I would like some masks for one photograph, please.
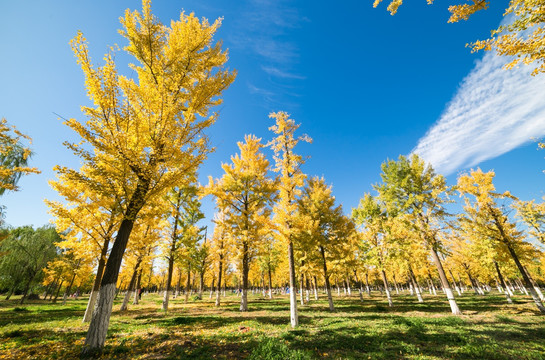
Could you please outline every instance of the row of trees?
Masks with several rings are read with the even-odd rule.
[[[124,50],[134,57],[134,79],[121,75],[115,66],[113,49],[105,56],[103,67],[91,63],[86,40],[80,32],[70,44],[83,71],[91,105],[83,108],[87,122],[71,119],[64,122],[82,138],[80,142],[67,145],[83,161],[80,170],[57,167],[57,179],[50,184],[65,199],[64,203],[47,201],[63,240],[48,248],[61,255],[49,261],[46,284],[60,289],[65,281],[68,289],[91,268],[97,268],[85,318],[90,324],[83,352],[90,353],[104,346],[116,289],[121,282],[127,290],[139,289],[148,274],[147,285],[152,286],[154,260],[160,253],[165,261],[163,310],[167,311],[176,275],[179,289],[183,276],[188,290],[198,273],[201,293],[207,283],[219,290],[228,278],[241,289],[241,311],[248,310],[248,288],[259,283],[264,289],[267,276],[270,297],[274,286],[289,284],[291,326],[298,326],[297,288],[302,296],[322,284],[327,292],[330,310],[334,310],[330,279],[343,283],[347,289],[355,282],[363,293],[363,277],[369,290],[369,278],[379,276],[391,305],[389,277],[397,290],[399,284],[408,283],[422,302],[420,282],[427,278],[431,290],[438,279],[454,314],[460,313],[451,285],[460,290],[454,274],[466,273],[475,290],[495,276],[509,301],[509,281],[519,278],[543,313],[542,296],[530,274],[542,269],[542,253],[525,239],[499,200],[515,199],[508,193],[494,193],[493,174],[474,171],[461,177],[456,188],[447,186],[445,179],[416,156],[386,162],[382,167],[382,183],[375,185],[376,195],[366,194],[350,218],[344,215],[323,178],[307,178],[301,168],[305,160],[293,150],[300,141],[311,141],[307,136],[295,136],[298,126],[285,112],[272,113],[274,138],[264,146],[256,136],[246,136],[231,164],[223,165],[225,175],[201,189],[196,182],[198,168],[211,150],[205,131],[218,117],[210,110],[221,102],[221,94],[232,82],[237,74],[224,68],[228,55],[212,37],[221,24],[182,13],[170,26],[163,25],[151,12],[150,1],[144,0],[142,12],[127,10],[121,21],[127,45]],[[14,189],[19,175],[38,171],[25,166],[30,152],[19,143],[24,136],[16,131],[14,136],[1,137],[2,189]],[[518,213],[538,239],[543,239],[543,205],[515,202]],[[211,240],[198,224],[202,217],[199,196],[214,195],[218,210]],[[464,198],[464,214],[450,216],[445,208],[456,191]],[[477,9],[453,8],[455,21]],[[262,151],[268,145],[275,154],[273,168]],[[8,254],[17,252],[6,239],[2,244]],[[487,48],[504,44],[490,42],[475,45]],[[2,120],[0,136],[11,130]],[[391,3],[390,10],[395,12],[401,1]],[[431,276],[430,265],[434,264],[438,277]],[[513,29],[527,25],[520,21]]]

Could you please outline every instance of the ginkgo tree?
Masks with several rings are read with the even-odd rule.
[[[268,176],[269,163],[262,151],[263,145],[258,137],[245,135],[245,143],[239,142],[240,155],[236,155],[231,158],[232,164],[223,164],[222,168],[225,172],[221,179],[215,181],[211,178],[205,191],[215,196],[217,205],[225,215],[224,222],[228,224],[231,234],[230,238],[233,242],[232,249],[236,251],[239,268],[241,272],[241,290],[242,288],[240,311],[248,311],[248,278],[251,260],[256,257],[263,238],[263,233],[268,231],[267,224],[270,218],[271,208],[276,196],[276,181]]]
[[[81,137],[81,142],[67,144],[97,176],[92,176],[94,188],[109,191],[108,182],[114,182],[122,197],[121,220],[102,279],[100,293],[83,349],[84,355],[103,348],[109,323],[118,273],[131,231],[141,209],[151,198],[163,196],[171,187],[184,185],[187,173],[193,173],[210,151],[208,140],[203,131],[216,120],[217,114],[210,114],[210,108],[222,102],[219,96],[234,80],[235,74],[223,68],[228,56],[219,43],[213,44],[213,36],[220,25],[220,19],[210,25],[206,19],[200,20],[192,14],[181,13],[180,19],[165,27],[151,12],[150,1],[144,0],[142,12],[127,10],[120,20],[123,28],[120,32],[128,43],[123,49],[137,61],[130,66],[136,75],[136,79],[120,75],[116,67],[112,48],[104,58],[104,65],[96,67],[92,64],[86,39],[80,31],[70,44],[84,73],[86,89],[92,105],[81,107],[88,120],[83,123],[71,118],[64,122]],[[80,182],[90,182],[89,178],[78,171],[58,166],[56,171]]]
[[[377,198],[367,192],[360,201],[358,208],[354,209],[352,215],[356,224],[361,227],[360,240],[362,243],[360,246],[361,260],[364,260],[367,264],[375,267],[380,273],[386,294],[389,306],[393,306],[393,303],[390,291],[390,286],[386,274],[386,267],[392,256],[392,252],[390,251],[392,238],[387,236],[386,223],[388,220],[388,215],[383,206]]]
[[[505,209],[497,202],[502,199],[517,199],[507,191],[502,193],[497,193],[493,181],[495,174],[492,170],[485,173],[480,169],[473,170],[468,174],[461,175],[458,179],[457,189],[465,199],[465,204],[464,208],[467,215],[465,221],[470,223],[473,230],[479,233],[482,240],[489,242],[491,250],[507,252],[516,265],[524,282],[526,289],[531,295],[540,312],[545,315],[545,309],[539,295],[539,290],[534,288],[529,275],[521,262],[520,254],[525,249],[524,235],[516,227],[516,223],[510,221]]]
[[[297,284],[294,251],[294,243],[297,230],[294,226],[294,222],[297,212],[297,199],[300,195],[306,176],[301,170],[304,160],[302,156],[294,152],[295,146],[300,142],[312,142],[311,138],[306,135],[295,136],[295,132],[300,126],[285,112],[277,112],[269,114],[269,117],[275,119],[275,125],[269,128],[276,136],[268,144],[274,152],[275,166],[273,170],[279,174],[279,198],[274,207],[274,220],[278,237],[284,243],[287,248],[290,296],[290,323],[292,327],[298,326],[297,301]]]
[[[298,217],[296,223],[300,229],[299,247],[307,249],[307,262],[311,263],[313,259],[317,259],[322,271],[327,293],[330,311],[334,311],[330,281],[330,271],[328,271],[328,263],[337,262],[350,257],[349,252],[353,249],[349,246],[354,243],[355,235],[355,227],[352,221],[344,216],[342,205],[336,205],[331,186],[328,186],[323,178],[314,177],[309,179],[298,202]]]
[[[198,189],[194,177],[189,184],[181,188],[175,188],[166,196],[167,209],[171,224],[168,235],[169,241],[162,244],[167,246],[163,252],[168,262],[167,277],[162,306],[163,311],[168,311],[169,298],[172,291],[172,279],[175,265],[180,257],[182,247],[187,244],[187,237],[191,236],[192,230],[190,227],[194,226],[203,216],[199,209],[200,205],[198,198]]]
[[[379,198],[384,204],[389,214],[404,214],[405,218],[418,234],[421,246],[430,252],[453,314],[461,314],[444,270],[439,254],[444,250],[443,243],[438,235],[442,230],[443,222],[448,215],[444,206],[450,202],[449,196],[451,189],[446,185],[446,180],[442,175],[436,174],[431,165],[427,164],[417,154],[413,154],[408,158],[401,155],[397,161],[390,160],[382,164],[382,182],[374,187],[379,192]]]
[[[545,245],[545,203],[536,203],[535,200],[527,201],[519,201],[514,202],[513,205],[517,212],[517,216],[523,220],[523,221],[529,228],[528,232],[538,240]]]

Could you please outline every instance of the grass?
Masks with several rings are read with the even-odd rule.
[[[238,298],[232,295],[222,299],[222,306],[217,309],[207,295],[204,299],[184,304],[182,298],[171,300],[168,314],[160,312],[161,296],[156,294],[143,295],[140,305],[130,305],[127,312],[119,313],[121,295],[115,303],[105,348],[100,357],[106,359],[301,359],[545,359],[545,317],[537,313],[530,298],[519,296],[513,305],[508,305],[502,296],[491,294],[484,296],[465,294],[457,300],[464,315],[452,317],[447,301],[440,296],[427,296],[424,303],[418,303],[414,297],[403,295],[394,296],[394,307],[388,307],[385,299],[377,293],[360,301],[357,296],[335,298],[336,313],[329,312],[326,298],[299,308],[300,326],[293,330],[289,325],[289,305],[287,296],[268,300],[256,295],[250,297],[249,312],[238,312]],[[88,326],[81,322],[85,309],[87,297],[69,301],[64,305],[34,300],[21,307],[16,297],[9,301],[0,300],[0,359],[78,359]]]

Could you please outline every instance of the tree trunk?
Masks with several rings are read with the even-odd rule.
[[[107,251],[109,246],[110,239],[108,237],[104,242],[99,259],[97,268],[97,272],[88,302],[85,313],[83,319],[84,324],[91,321],[92,315],[96,302],[105,266],[106,260]]]
[[[369,297],[371,296],[371,292],[369,284],[368,273],[367,271],[366,273],[366,291]]]
[[[294,252],[293,248],[293,244],[290,237],[288,244],[288,257],[289,267],[290,289],[290,322],[292,329],[298,326],[297,301],[296,295],[297,295],[296,281],[295,266]]]
[[[419,302],[424,302],[419,286],[413,271],[411,266],[409,265],[408,264],[409,273],[411,281],[416,293],[417,298]]]
[[[269,299],[271,299],[273,298],[272,291],[272,273],[270,264],[269,263],[268,270],[268,279],[269,295]]]
[[[248,311],[248,285],[249,263],[249,253],[248,255],[249,249],[248,242],[244,241],[243,245],[242,268],[242,289],[240,309],[243,312]]]
[[[15,290],[15,286],[16,285],[12,286],[5,299],[6,301],[10,299],[13,294]]]
[[[537,293],[533,287],[529,278],[521,263],[520,262],[516,253],[510,244],[506,241],[506,245],[516,265],[519,270],[524,281],[524,286],[530,293],[535,303],[541,314],[545,314],[545,308],[542,303]]]
[[[331,286],[330,285],[329,276],[327,268],[327,264],[325,255],[325,251],[323,247],[324,246],[320,246],[320,250],[322,257],[323,265],[324,277],[327,294],[329,306],[329,310],[333,312],[335,310],[332,298]]]
[[[313,277],[314,283],[313,281],[314,287],[314,294],[315,300],[319,300],[318,293],[318,289],[317,278],[318,277],[314,276]]]
[[[384,286],[387,297],[388,303],[390,307],[394,305],[393,304],[389,288],[389,284],[384,269],[381,269],[381,273]]]
[[[459,309],[447,279],[441,262],[437,252],[435,248],[432,248],[432,256],[437,268],[442,285],[450,305],[452,313],[455,315],[459,315],[462,313]]]
[[[495,260],[494,263],[501,286],[505,289],[504,292],[506,296],[507,302],[510,304],[514,303],[513,302],[511,298],[508,289],[507,291],[507,286],[505,282],[499,267],[498,263]]]
[[[451,270],[449,269],[448,268],[449,274],[450,274],[453,281],[454,287],[455,285],[455,289],[457,292],[458,296],[461,296],[461,291],[459,287]]]
[[[162,305],[162,311],[168,312],[168,308],[170,295],[172,286],[171,286],[173,274],[174,266],[174,258],[175,254],[174,254],[176,249],[174,239],[170,249],[170,253],[168,265],[167,279],[166,281],[165,288]],[[176,228],[177,221],[175,224],[175,230]]]
[[[301,306],[304,306],[304,275],[301,271],[299,283],[300,285],[299,290],[300,288],[300,302]]]
[[[139,302],[141,291],[141,284],[142,270],[141,268],[138,272],[138,275],[134,293],[133,305],[137,305]]]
[[[178,267],[178,280],[177,278],[175,293],[174,298],[177,298],[179,295],[180,297],[181,287],[181,277],[182,275],[180,267]]]
[[[144,204],[144,200],[149,188],[150,181],[140,179],[134,192],[129,201],[125,215],[119,229],[109,257],[107,261],[97,302],[97,306],[94,310],[90,325],[82,351],[82,355],[88,355],[101,350],[104,345],[111,315],[117,280],[123,256],[137,215]]]
[[[191,284],[191,265],[192,264],[188,263],[187,275],[187,279],[185,293],[185,303],[188,303],[189,299],[190,290]]]
[[[397,295],[399,295],[399,290],[395,275],[395,274],[394,272],[393,277],[394,285],[396,292]]]
[[[25,286],[23,293],[23,295],[20,301],[20,304],[23,304],[27,296],[30,289],[31,284],[34,279],[36,275],[36,273],[34,273],[29,279]]]
[[[356,282],[356,286],[358,287],[359,297],[362,302],[363,300],[363,287],[362,283],[359,279],[357,275],[357,271],[354,269],[353,271]]]
[[[220,254],[219,263],[217,290],[215,304],[216,307],[220,306],[221,288],[222,281],[223,265],[223,254]]]
[[[68,287],[65,290],[64,296],[63,297],[63,301],[62,305],[66,305],[67,297],[68,297],[71,290],[71,288],[74,282],[76,277],[76,273],[74,273],[72,278],[70,282]]]
[[[56,303],[58,296],[59,296],[62,285],[64,283],[64,279],[62,279],[57,289],[56,294],[52,301],[52,303]]]
[[[133,273],[124,297],[121,308],[120,309],[121,312],[126,311],[128,307],[128,303],[132,292],[136,282],[138,271],[141,261],[141,259],[138,259],[136,264],[133,270]]]
[[[544,295],[543,294],[539,288],[537,284],[532,277],[530,273],[526,267],[524,267],[524,269],[532,285],[539,297],[542,302],[545,301]]]
[[[435,285],[433,279],[429,270],[426,272],[428,272],[428,276],[430,281],[431,289],[434,295],[437,295]]]

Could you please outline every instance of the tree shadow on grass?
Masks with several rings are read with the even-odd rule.
[[[83,317],[84,311],[67,308],[59,308],[57,309],[46,309],[30,311],[2,311],[0,318],[0,327],[2,327],[11,324],[36,324],[53,321],[64,320],[75,317]]]

